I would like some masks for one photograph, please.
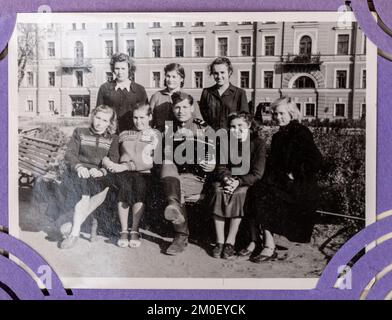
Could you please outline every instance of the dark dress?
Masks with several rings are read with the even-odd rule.
[[[215,130],[223,128],[227,129],[229,126],[229,116],[231,113],[243,111],[249,112],[249,107],[247,101],[246,92],[242,89],[235,86],[230,83],[228,89],[220,96],[218,91],[218,87],[215,85],[211,87],[203,89],[200,100],[200,111],[205,121]]]
[[[241,164],[234,165],[227,160],[228,164],[219,164],[216,169],[216,176],[217,182],[213,184],[214,190],[210,200],[210,207],[214,215],[226,218],[233,218],[242,217],[246,214],[244,209],[248,188],[254,185],[263,176],[265,165],[265,160],[266,150],[264,141],[255,134],[250,137],[250,150],[248,151],[250,156],[247,160],[243,155],[245,151],[239,143],[239,153],[242,157]],[[232,177],[239,180],[239,185],[232,195],[224,193],[222,182],[225,177]],[[240,167],[244,160],[250,164],[248,170],[242,174],[234,175],[232,169],[236,167]]]
[[[133,110],[136,104],[140,102],[148,103],[148,98],[144,87],[134,82],[131,83],[129,90],[119,89],[115,90],[116,85],[116,81],[115,80],[102,84],[98,92],[97,101],[97,106],[102,104],[107,105],[111,107],[116,111],[118,120],[118,130],[120,133],[125,130],[130,130],[133,125]]]
[[[256,218],[262,228],[287,237],[290,241],[299,242],[309,242],[313,231],[315,212],[318,205],[319,195],[317,180],[317,173],[321,166],[322,160],[321,154],[314,142],[312,134],[308,128],[295,121],[291,121],[287,126],[281,127],[279,131],[273,135],[271,145],[270,156],[268,157],[265,175],[256,188],[250,203],[251,208],[256,214]],[[294,180],[288,176],[291,172]]]

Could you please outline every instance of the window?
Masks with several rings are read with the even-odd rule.
[[[361,104],[360,117],[361,119],[365,119],[366,117],[366,104],[364,103]]]
[[[33,87],[34,85],[34,76],[33,72],[29,71],[27,73],[27,86],[29,87]]]
[[[215,25],[222,26],[227,26],[230,24],[227,22],[219,22]]]
[[[48,108],[50,112],[54,112],[55,110],[54,102],[53,100],[49,100],[48,103]]]
[[[33,108],[33,100],[27,100],[27,111],[30,112],[34,111]]]
[[[195,56],[198,57],[203,57],[204,55],[204,39],[202,38],[197,38],[193,41],[195,41]]]
[[[197,71],[194,73],[195,83],[195,87],[198,88],[203,88],[203,72],[201,71]]]
[[[314,117],[315,115],[315,104],[313,103],[306,103],[305,114],[305,116],[310,116]]]
[[[244,56],[250,56],[251,54],[251,37],[241,37],[241,55]]]
[[[105,53],[106,57],[111,57],[113,54],[113,41],[111,40],[106,40],[105,43]]]
[[[339,36],[338,34],[337,53],[337,54],[342,55],[347,55],[349,52],[349,35],[347,34],[340,34]]]
[[[226,37],[221,37],[219,38],[218,39],[218,56],[227,56],[228,50],[228,38]]]
[[[367,48],[367,39],[364,33],[363,36],[363,46],[362,50],[363,54],[366,54]]]
[[[75,71],[76,79],[77,87],[83,87],[83,71]]]
[[[135,55],[135,41],[133,40],[127,40],[126,43],[126,49],[127,53],[130,57],[134,57]]]
[[[361,88],[366,88],[366,69],[362,70],[362,81],[361,86],[362,84]]]
[[[153,22],[152,27],[153,28],[160,28],[161,27],[160,22]]]
[[[175,22],[175,27],[184,27],[184,23],[182,22]]]
[[[133,22],[130,22],[126,23],[126,29],[134,29],[134,23]]]
[[[53,42],[48,42],[48,57],[55,57],[55,43]]]
[[[239,25],[250,25],[253,23],[249,21],[243,21],[245,22],[240,22]]]
[[[55,85],[55,72],[48,72],[48,81],[49,87],[54,87]]]
[[[184,39],[175,39],[175,57],[184,57]]]
[[[301,113],[301,103],[296,103],[297,110],[298,109]]]
[[[108,82],[112,82],[114,78],[113,75],[113,73],[111,72],[106,72],[106,79]]]
[[[201,27],[204,26],[204,22],[195,22],[193,26],[197,27]]]
[[[243,88],[249,88],[250,80],[250,72],[248,71],[241,71],[240,74],[240,87]]]
[[[309,77],[305,76],[302,76],[297,79],[296,80],[293,85],[293,88],[301,89],[304,88],[315,88],[315,84],[313,80]]]
[[[83,43],[81,41],[77,41],[75,44],[75,58],[76,60],[80,60],[83,59],[84,55],[84,50]]]
[[[312,39],[308,36],[304,36],[300,39],[299,48],[299,54],[302,55],[311,55],[312,49]]]
[[[347,80],[347,71],[345,70],[337,70],[336,73],[336,88],[346,88]]]
[[[344,117],[345,115],[345,104],[343,103],[339,103],[335,104],[335,116],[338,117]]]
[[[275,54],[275,37],[273,36],[266,36],[265,39],[265,56],[274,56]]]
[[[160,84],[161,76],[160,72],[153,72],[153,87],[158,88],[160,88]]]
[[[273,71],[264,71],[264,88],[273,88]]]
[[[159,39],[156,39],[152,40],[152,51],[153,57],[158,58],[161,56],[161,40]]]
[[[85,30],[86,28],[86,27],[85,23],[82,23],[82,30]]]
[[[77,28],[76,27],[76,23],[72,23],[72,30],[76,30]]]
[[[113,23],[106,23],[106,29],[109,30],[113,30]]]

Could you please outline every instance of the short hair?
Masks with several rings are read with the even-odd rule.
[[[229,122],[229,126],[233,120],[242,118],[243,119],[249,124],[251,133],[252,132],[253,133],[259,132],[258,131],[261,127],[254,119],[254,118],[253,114],[250,113],[245,111],[242,111],[238,112],[234,112],[228,115],[230,116],[228,118]]]
[[[112,115],[110,119],[110,123],[108,128],[107,131],[108,132],[111,134],[112,134],[116,133],[117,127],[117,115],[115,111],[112,107],[105,105],[99,105],[91,111],[91,116],[90,114],[91,120],[91,124],[92,122],[92,120],[97,113],[100,112],[107,113],[111,113]]]
[[[112,55],[110,63],[111,70],[114,74],[114,67],[116,62],[127,62],[128,66],[128,78],[133,80],[136,69],[135,63],[134,62],[127,54],[123,53],[116,53]]]
[[[253,119],[253,115],[251,113],[244,111],[240,111],[242,112],[236,112],[229,114],[228,121],[229,119],[229,125],[233,120],[243,118],[251,127]]]
[[[147,115],[148,116],[152,115],[153,112],[151,106],[148,104],[144,102],[141,102],[137,103],[134,107],[133,112],[137,110],[145,110]]]
[[[272,113],[272,117],[274,121],[275,119],[274,112],[278,106],[284,105],[290,115],[292,120],[302,121],[301,120],[301,114],[297,107],[295,103],[291,102],[287,96],[282,96],[284,97],[279,98],[272,102],[271,106],[270,106]]]
[[[180,75],[183,80],[181,83],[180,87],[182,88],[184,85],[185,75],[185,71],[182,65],[181,65],[177,63],[169,63],[171,64],[167,64],[164,68],[164,70],[165,76],[168,72],[175,71]],[[164,81],[164,85],[165,87],[167,86],[166,82],[166,78]]]
[[[188,100],[190,105],[192,106],[194,101],[193,97],[190,95],[186,93],[179,91],[178,92],[174,92],[171,97],[172,99],[173,108],[176,104],[177,104],[185,100]]]
[[[229,75],[231,75],[233,72],[233,67],[230,60],[226,57],[217,57],[209,66],[210,75],[214,74],[213,73],[213,69],[215,65],[223,64],[227,66]]]

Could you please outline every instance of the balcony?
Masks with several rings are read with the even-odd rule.
[[[91,71],[92,66],[91,61],[91,59],[83,58],[77,58],[73,59],[62,59],[61,64],[62,69],[66,72],[72,72],[73,69],[84,69],[88,71]]]
[[[281,60],[285,72],[312,70],[320,70],[320,66],[322,63],[320,54],[288,54],[287,56],[283,56]]]

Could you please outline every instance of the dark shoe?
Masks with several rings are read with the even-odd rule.
[[[69,235],[66,239],[61,242],[60,247],[62,249],[69,249],[75,246],[76,242],[78,241],[79,237],[71,235]]]
[[[166,251],[166,254],[171,255],[176,255],[183,252],[187,246],[188,244],[188,236],[183,234],[178,234],[174,237],[173,241]]]
[[[224,259],[230,259],[235,257],[235,250],[233,245],[229,244],[225,244],[224,247],[222,255],[223,260]]]
[[[274,249],[266,248],[273,251],[271,255],[263,253],[264,252],[266,251],[262,250],[259,255],[251,256],[249,260],[252,262],[257,263],[261,263],[265,262],[272,261],[276,260],[277,256],[278,256],[276,251]]]
[[[221,258],[224,246],[224,244],[222,243],[216,243],[215,247],[213,248],[212,255],[215,258],[219,258],[217,259]]]
[[[185,219],[182,210],[181,205],[175,201],[170,201],[167,207],[165,208],[164,213],[165,219],[171,221],[176,224],[180,224],[185,222]]]

